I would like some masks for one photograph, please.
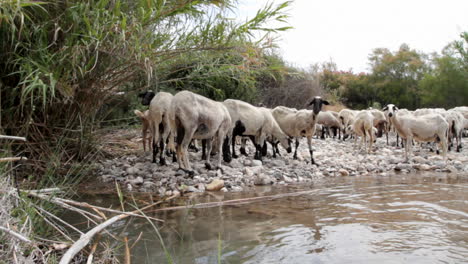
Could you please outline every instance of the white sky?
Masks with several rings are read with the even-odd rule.
[[[289,63],[301,67],[306,67],[313,63],[333,60],[341,71],[351,69],[355,72],[368,71],[368,56],[374,48],[384,47],[393,51],[398,49],[402,43],[406,43],[412,48],[426,53],[439,52],[451,41],[458,40],[461,32],[468,31],[468,0],[318,0],[295,0],[289,10],[289,25],[295,28],[281,34],[279,44],[283,56]],[[240,0],[240,17],[245,16],[252,17],[258,9],[270,1],[264,0]],[[273,4],[283,2],[280,0],[274,0]]]

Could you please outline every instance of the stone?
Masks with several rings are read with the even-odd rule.
[[[206,190],[209,191],[218,191],[224,187],[224,181],[219,179],[214,179],[213,181],[206,186]]]
[[[237,159],[233,159],[229,164],[230,167],[233,168],[242,168],[243,166]]]
[[[285,167],[286,165],[285,161],[280,159],[275,159],[277,160],[272,160],[271,163],[274,167]]]
[[[138,173],[139,170],[137,168],[133,167],[130,167],[126,169],[126,173],[129,175],[132,175]]]
[[[260,174],[255,177],[254,182],[255,185],[268,185],[272,183],[272,179],[268,176],[264,174]]]
[[[205,188],[206,190],[205,185],[206,184],[200,183],[198,184],[197,185],[197,189],[202,192],[205,192]]]
[[[239,186],[233,186],[231,189],[231,191],[235,192],[239,192],[243,191],[243,188]]]
[[[251,165],[250,166],[252,167],[261,166],[263,165],[261,161],[259,160],[255,160],[255,159],[251,161]]]
[[[245,167],[244,170],[244,174],[249,177],[252,177],[254,174],[251,169],[250,169],[247,167]]]
[[[341,176],[349,176],[349,172],[345,169],[339,169],[338,172],[339,172]]]
[[[225,187],[224,187],[220,189],[222,190],[220,191],[224,192],[228,192],[228,189]]]

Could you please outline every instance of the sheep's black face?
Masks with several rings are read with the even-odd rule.
[[[382,109],[385,113],[388,113],[388,116],[391,117],[397,113],[398,109],[395,105],[391,104],[389,104]]]
[[[154,98],[155,94],[154,92],[150,91],[145,91],[147,92],[143,92],[139,93],[138,97],[142,98],[142,104],[145,105],[149,105],[152,99]]]
[[[321,110],[323,105],[329,105],[329,102],[325,100],[318,96],[317,96],[313,98],[313,99],[309,104],[309,106],[312,106],[312,109],[315,115],[317,115]]]

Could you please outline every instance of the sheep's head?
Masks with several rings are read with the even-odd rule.
[[[317,96],[312,99],[312,100],[308,105],[308,106],[312,106],[312,109],[315,115],[317,115],[321,110],[323,105],[329,105],[329,102],[323,99],[319,96]]]
[[[287,153],[291,153],[292,152],[291,141],[289,138],[285,136],[286,137],[284,137],[280,139],[280,143],[285,150],[286,148]]]
[[[139,93],[138,97],[141,98],[142,98],[142,104],[145,105],[150,105],[151,100],[152,100],[155,95],[156,94],[152,91],[150,90],[148,91]]]
[[[383,132],[386,131],[387,121],[385,120],[380,120],[376,126],[377,131],[378,131],[376,135],[376,136],[380,138],[381,137],[383,136]]]
[[[391,116],[396,115],[396,113],[399,109],[393,104],[389,104],[382,109],[385,113],[387,115],[390,117],[393,117]]]

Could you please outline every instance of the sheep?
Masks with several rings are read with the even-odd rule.
[[[387,121],[387,130],[386,137],[387,145],[389,145],[388,138],[388,132],[392,131],[395,132],[396,134],[396,145],[398,148],[399,144],[399,137],[398,133],[396,133],[395,128],[391,121],[390,117],[389,116],[389,112],[388,108],[384,108],[383,111],[384,114]],[[395,113],[401,116],[404,115],[412,115],[412,111],[411,113],[408,109],[399,109],[397,113]],[[403,146],[403,140],[402,142],[402,148]]]
[[[387,122],[388,124],[385,114],[381,111],[376,109],[372,109],[368,111],[373,115],[373,126],[378,130],[377,137],[379,137],[379,138],[383,136],[383,132],[386,132],[388,139],[387,126]]]
[[[464,123],[465,119],[461,113],[457,111],[451,110],[447,111],[441,114],[446,120],[448,122],[449,126],[448,138],[450,143],[449,147],[449,151],[453,143],[453,139],[454,137],[457,142],[457,147],[456,151],[459,152],[462,146],[461,142],[461,138],[464,128]]]
[[[364,144],[364,150],[365,148],[367,138],[369,138],[369,145],[367,153],[370,153],[372,149],[372,145],[375,139],[374,136],[374,129],[376,129],[374,126],[374,118],[373,114],[369,111],[363,111],[361,112],[355,116],[354,121],[352,125],[352,129],[354,133],[362,138],[361,143],[359,148],[361,148],[363,142]],[[357,137],[355,137],[355,147],[357,142]]]
[[[286,149],[288,153],[291,153],[291,149],[289,137],[283,132],[274,118],[272,114],[272,109],[267,108],[263,107],[259,107],[259,110],[263,113],[265,118],[265,122],[262,128],[262,133],[266,133],[266,137],[261,149],[262,156],[265,156],[267,153],[267,146],[266,142],[268,141],[272,146],[273,152],[273,157],[276,158],[276,154],[279,154],[278,143],[279,143]],[[241,149],[245,149],[246,139],[242,139],[242,145]],[[255,146],[255,139],[252,140]]]
[[[165,92],[159,92],[155,95],[153,91],[149,91],[144,94],[140,94],[140,97],[142,97],[142,104],[145,105],[149,102],[149,112],[148,117],[150,121],[150,130],[152,134],[153,140],[153,158],[152,162],[156,164],[156,157],[159,151],[160,157],[159,165],[165,165],[166,163],[164,156],[164,150],[165,144],[171,132],[168,112],[173,98],[172,94]],[[159,142],[159,148],[157,147]]]
[[[147,133],[150,127],[149,110],[142,112],[138,110],[134,110],[135,115],[136,115],[141,118],[142,124],[142,138],[143,148],[146,153],[146,145],[148,145],[148,148],[151,149],[151,144],[152,136],[147,137]]]
[[[266,133],[266,139],[272,144],[273,148],[273,157],[276,157],[276,153],[280,153],[277,147],[278,142],[284,147],[289,154],[292,150],[289,138],[281,129],[277,122],[272,113],[272,109],[267,108],[263,107],[259,107],[260,111],[264,114],[265,119],[265,123],[263,127],[263,132]]]
[[[328,130],[331,128],[336,128],[340,130],[342,130],[343,126],[339,120],[335,116],[332,112],[333,111],[321,111],[317,116],[317,124],[322,125],[322,130]],[[321,137],[323,140],[325,137],[324,132],[322,132]],[[335,135],[336,137],[336,132]]]
[[[230,113],[233,130],[232,139],[232,156],[236,159],[235,148],[235,136],[250,136],[256,148],[254,159],[262,160],[262,149],[267,135],[274,135],[281,143],[285,149],[290,149],[290,147],[286,137],[283,132],[275,129],[276,122],[268,108],[256,107],[248,103],[239,100],[227,99],[223,103]]]
[[[356,114],[357,114],[357,111],[352,110],[348,109],[343,109],[338,113],[339,115],[339,119],[341,122],[344,129],[343,130],[343,141],[350,135],[347,135],[346,130],[352,123]]]
[[[443,157],[447,160],[447,143],[449,123],[439,114],[430,114],[418,117],[410,115],[397,115],[398,109],[395,105],[389,103],[383,110],[388,112],[388,116],[401,138],[406,140],[405,145],[405,158],[407,162],[409,159],[408,153],[412,155],[412,138],[420,142],[428,142],[436,140],[439,140],[443,153]]]
[[[212,167],[209,160],[213,141],[216,140],[216,145],[218,149],[217,168],[221,167],[221,155],[223,155],[224,161],[229,162],[231,161],[229,150],[229,141],[226,139],[231,131],[231,118],[227,109],[223,104],[194,93],[187,91],[182,91],[173,96],[169,111],[169,119],[172,131],[175,131],[177,136],[177,149],[176,151],[179,168],[186,172],[191,176],[195,174],[191,167],[188,158],[188,146],[192,139],[206,139],[207,149],[205,168],[212,169]],[[174,134],[173,132],[170,141],[173,142]]]
[[[311,141],[316,129],[317,116],[321,110],[322,105],[329,105],[329,102],[317,96],[308,104],[313,106],[313,110],[298,110],[289,109],[285,107],[278,107],[274,108],[272,112],[275,119],[278,123],[283,132],[290,137],[296,138],[296,146],[293,158],[297,160],[297,149],[299,145],[299,137],[306,136],[311,160],[311,164],[316,164],[313,157],[313,153]]]

